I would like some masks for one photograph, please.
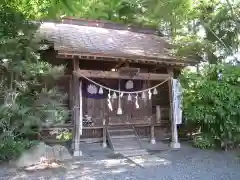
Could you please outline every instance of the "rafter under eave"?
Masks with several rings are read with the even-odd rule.
[[[81,53],[76,53],[62,52],[58,52],[57,58],[71,59],[76,56],[77,56],[81,59],[85,59],[103,61],[117,61],[122,60],[135,63],[146,64],[160,64],[171,65],[175,66],[175,65],[184,67],[189,65],[193,65],[197,63],[196,62],[192,60],[188,60],[172,59],[151,58],[131,57],[118,57],[106,55],[101,55]]]
[[[120,72],[106,71],[87,70],[77,70],[73,72],[75,73],[74,74],[79,77],[97,78],[110,79],[128,79],[145,80],[165,80],[169,78],[169,76],[168,74],[164,74],[148,73],[139,73],[133,76],[126,74],[121,74]]]

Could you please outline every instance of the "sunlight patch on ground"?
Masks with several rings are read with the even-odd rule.
[[[33,171],[46,169],[50,169],[61,168],[62,166],[62,165],[55,162],[50,163],[46,162],[42,162],[42,163],[32,166],[27,167],[23,170],[29,171]]]
[[[95,180],[95,177],[98,177],[99,175],[108,174],[119,174],[123,173],[127,171],[134,166],[137,166],[126,159],[101,159],[103,160],[99,160],[93,161],[94,160],[88,161],[84,161],[86,162],[80,161],[76,161],[70,166],[66,167],[68,168],[68,172],[65,175],[65,179],[78,179],[79,177],[83,177],[86,179],[91,180]]]
[[[110,167],[122,165],[127,165],[128,164],[126,160],[127,159],[108,159],[110,160],[106,159],[108,160],[101,160],[96,162],[96,164],[102,164],[106,167]]]
[[[150,155],[143,155],[145,156],[141,156],[129,157],[129,159],[138,165],[143,167],[150,166],[166,165],[170,165],[172,162],[166,159],[157,157],[158,156]]]
[[[115,169],[110,172],[113,174],[117,174],[122,173],[128,170],[126,169],[128,168],[118,168],[120,169]]]

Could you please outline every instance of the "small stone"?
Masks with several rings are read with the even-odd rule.
[[[56,158],[56,160],[60,161],[71,160],[72,158],[71,154],[69,152],[66,147],[59,145],[55,145],[51,148],[53,148],[53,151]]]
[[[21,156],[16,162],[16,166],[19,168],[27,167],[30,166],[35,165],[41,163],[41,161],[51,161],[55,159],[52,147],[49,146],[42,142],[41,141],[38,145],[24,152]]]

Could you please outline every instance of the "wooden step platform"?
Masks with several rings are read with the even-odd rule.
[[[122,128],[118,127],[112,127],[107,129],[107,136],[109,145],[115,153],[117,153],[121,154],[126,157],[139,156],[148,154],[148,152],[144,149],[141,146],[141,142],[135,131],[133,127],[126,127]]]

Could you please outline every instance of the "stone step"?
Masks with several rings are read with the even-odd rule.
[[[139,144],[137,140],[133,141],[127,141],[129,140],[124,141],[120,141],[116,140],[112,142],[116,145],[120,145],[131,146],[135,145],[140,146],[140,142]]]
[[[110,130],[108,131],[110,136],[118,136],[131,135],[135,135],[133,130],[128,130],[124,131],[126,130],[117,131],[113,130]]]
[[[114,140],[120,142],[138,142],[137,137],[134,135],[124,135],[124,138],[122,138],[122,135],[119,139],[118,137],[120,136],[109,136],[112,137],[110,138],[115,137]]]
[[[135,138],[137,137],[133,134],[134,135],[120,135],[112,136],[110,135],[112,139],[122,139],[131,138]],[[137,142],[137,139],[136,140]]]
[[[121,147],[116,147],[115,145],[114,150],[114,151],[118,151],[116,152],[128,150],[130,151],[134,151],[143,150],[139,147],[123,147],[125,148]]]
[[[123,149],[127,149],[125,148],[132,149],[141,149],[141,146],[138,144],[128,145],[130,144],[125,145],[127,144],[121,144],[113,143],[114,148]]]
[[[130,141],[128,140],[124,141],[120,141],[116,140],[112,142],[114,145],[129,146],[140,146],[140,143],[136,140]]]
[[[150,154],[145,150],[143,149],[138,149],[136,150],[126,150],[116,151],[114,152],[119,153],[126,157],[139,156]]]
[[[128,129],[132,129],[132,126],[124,125],[115,125],[117,126],[112,126],[108,127],[108,130],[115,130]]]
[[[115,153],[119,153],[127,157],[140,156],[148,154],[148,152],[144,149],[141,148],[141,144],[139,143],[138,138],[135,133],[134,129],[129,127],[124,129],[125,128],[116,127],[112,127],[114,128],[108,128],[108,137],[110,140],[110,142]]]
[[[113,129],[109,128],[108,131],[111,132],[124,132],[129,131],[133,132],[133,129]]]

